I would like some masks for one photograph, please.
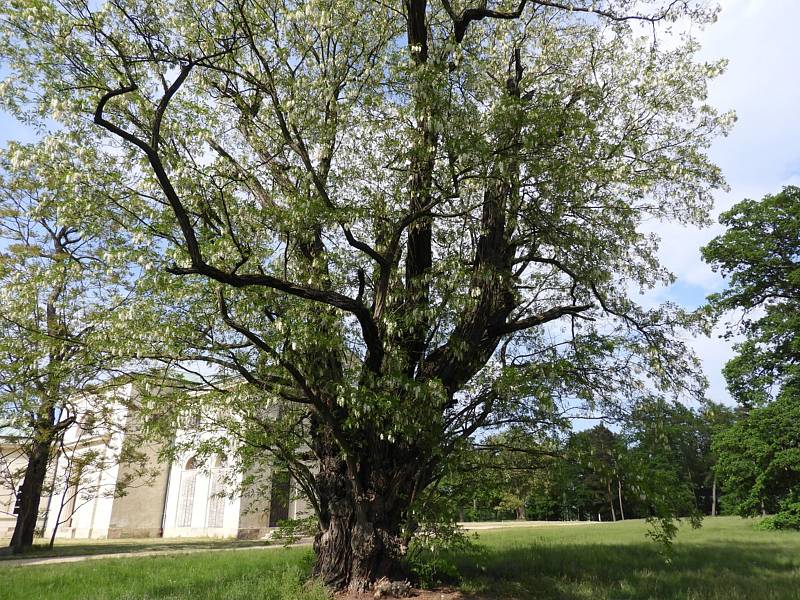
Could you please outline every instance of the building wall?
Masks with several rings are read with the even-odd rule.
[[[78,402],[76,409],[81,418],[65,432],[63,447],[65,451],[52,468],[53,494],[49,499],[45,523],[45,536],[50,537],[55,526],[57,538],[107,538],[115,500],[114,496],[120,474],[119,460],[125,437],[125,427],[128,417],[127,401],[132,398],[133,388],[130,384],[115,390],[110,410],[105,410],[110,398],[87,397]],[[101,457],[102,465],[90,464],[82,473],[74,502],[68,499],[75,494],[76,488],[67,485],[67,470],[76,468],[74,459],[95,452]],[[81,427],[89,417],[103,418],[103,425],[85,430]]]
[[[69,466],[69,461],[63,455],[58,460],[54,474],[56,483],[53,495],[50,499],[45,522],[45,537],[52,535],[53,527],[58,526],[56,538],[88,538],[101,539],[107,537],[114,501],[112,494],[117,482],[119,467],[114,458],[118,453],[119,439],[109,441],[101,439],[80,448],[76,452],[100,451],[105,453],[111,464],[109,468],[89,472],[85,479],[88,488],[92,488],[91,492],[79,490],[73,504],[68,498],[75,495],[75,489],[63,484],[65,473]]]
[[[16,489],[22,482],[21,474],[27,463],[27,459],[21,454],[17,445],[13,444],[1,444],[0,449],[0,454],[3,458],[0,466],[3,470],[3,475],[0,479],[0,537],[11,537],[16,524],[16,516],[13,512],[16,501]]]
[[[169,466],[158,461],[159,447],[153,443],[141,449],[145,456],[147,471],[156,471],[155,477],[148,473],[145,477],[136,477],[138,468],[142,465],[134,464],[121,464],[118,473],[119,480],[126,481],[129,476],[133,478],[124,495],[114,499],[108,527],[108,538],[153,537],[161,537],[169,474]]]
[[[66,498],[75,491],[66,488],[65,477],[69,462],[65,456],[60,456],[48,473],[48,480],[53,486],[53,494],[42,498],[42,517],[40,525],[48,539],[59,520],[57,538],[190,537],[215,537],[262,538],[270,534],[271,493],[270,489],[272,474],[268,466],[259,470],[265,478],[257,493],[218,498],[212,489],[215,479],[218,487],[239,489],[242,478],[239,474],[223,485],[219,475],[226,473],[224,465],[217,459],[210,465],[194,464],[187,468],[190,456],[183,457],[170,465],[158,463],[158,446],[151,445],[136,449],[143,452],[150,471],[157,471],[153,476],[133,482],[122,497],[113,498],[117,483],[136,473],[142,464],[120,464],[119,458],[124,450],[123,444],[137,444],[137,436],[127,437],[139,428],[135,415],[131,415],[126,407],[132,405],[133,387],[129,385],[117,391],[119,399],[111,412],[109,429],[88,434],[75,425],[65,435],[64,446],[77,454],[93,451],[103,452],[109,464],[101,470],[88,473],[87,478],[97,490],[88,497],[79,493],[72,517]],[[16,519],[12,512],[15,499],[15,490],[3,488],[0,481],[0,537],[12,535]],[[180,523],[182,485],[188,476],[194,479],[194,492],[186,523]],[[310,513],[306,502],[295,497],[296,486],[290,485],[287,518],[300,518]],[[82,408],[85,414],[92,414],[92,400],[88,399]],[[20,470],[24,465],[25,458],[18,458],[17,463]],[[177,431],[176,440],[187,432]]]
[[[271,469],[265,466],[263,472],[266,480],[256,484],[259,491],[251,490],[242,496],[239,514],[239,528],[238,537],[245,539],[256,539],[266,536],[270,530],[269,525],[271,508],[270,503],[270,488]]]
[[[244,539],[258,539],[268,536],[272,529],[269,525],[270,519],[270,493],[269,484],[259,487],[259,494],[246,494],[232,498],[224,498],[224,518],[222,527],[209,527],[209,507],[212,499],[211,486],[214,471],[206,465],[197,464],[195,469],[187,468],[193,458],[187,455],[182,457],[171,466],[165,515],[164,537],[234,537]],[[180,523],[183,512],[181,505],[185,500],[182,491],[188,477],[194,477],[194,492],[191,510],[191,517],[188,524]],[[309,509],[306,502],[296,498],[291,494],[289,502],[288,518],[300,518],[309,514]],[[234,486],[241,484],[241,474],[235,477]],[[265,477],[269,478],[271,474],[269,468],[265,467]]]

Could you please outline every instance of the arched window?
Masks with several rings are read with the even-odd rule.
[[[176,522],[176,527],[190,527],[192,523],[195,487],[197,474],[198,462],[197,458],[193,455],[185,464],[181,477],[179,492],[178,507]]]

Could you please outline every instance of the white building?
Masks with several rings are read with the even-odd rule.
[[[27,462],[20,450],[17,431],[9,429],[0,429],[0,470],[0,536],[6,535],[11,538],[16,520],[16,514],[19,508],[17,493],[22,480],[17,476],[25,467]]]
[[[222,537],[255,538],[264,537],[282,520],[307,516],[307,504],[294,493],[294,488],[285,473],[272,474],[268,467],[263,471],[268,482],[266,497],[252,497],[230,492],[240,488],[242,473],[231,472],[220,457],[213,459],[212,464],[203,464],[198,457],[189,453],[168,464],[158,461],[158,445],[138,446],[137,438],[129,435],[137,429],[135,388],[130,384],[117,392],[112,407],[102,409],[103,426],[94,425],[89,430],[76,423],[66,433],[62,451],[48,474],[48,490],[41,503],[40,526],[46,538],[51,537],[55,525],[57,538],[190,537]],[[23,462],[17,457],[7,476],[0,479],[0,536],[11,536],[15,525],[16,491],[21,483]],[[0,453],[10,461],[14,454],[14,439],[0,440]],[[85,414],[94,415],[98,409],[88,400],[81,407]],[[136,452],[141,460],[130,462],[123,459]],[[117,491],[118,485],[124,485],[125,492],[121,496]]]

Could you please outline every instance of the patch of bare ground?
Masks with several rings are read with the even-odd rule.
[[[451,588],[443,588],[435,590],[424,590],[413,588],[409,597],[417,600],[489,600],[489,597],[480,597],[472,595],[466,595],[458,591]],[[342,592],[334,596],[335,600],[373,600],[375,592],[371,591],[362,593],[348,592]]]

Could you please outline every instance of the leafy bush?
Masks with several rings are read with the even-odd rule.
[[[770,530],[783,530],[787,529],[800,530],[800,502],[794,502],[789,501],[781,503],[781,510],[774,515],[763,520],[759,523],[758,527]]]
[[[406,562],[410,572],[423,587],[431,587],[439,584],[457,581],[460,577],[456,559],[460,556],[478,554],[481,550],[474,540],[478,535],[469,536],[456,522],[451,522],[424,523],[417,529],[410,543],[406,557]]]

